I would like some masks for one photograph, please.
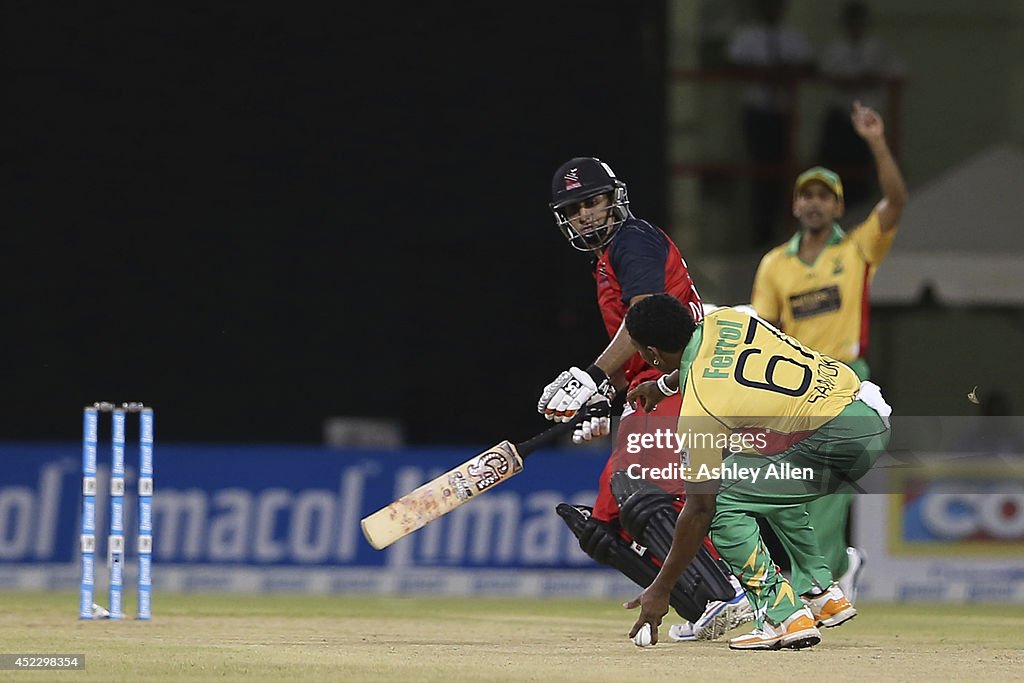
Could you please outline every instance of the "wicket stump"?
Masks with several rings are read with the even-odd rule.
[[[94,602],[96,533],[97,454],[100,413],[112,413],[111,437],[110,514],[107,546],[109,574],[109,619],[123,619],[122,600],[123,585],[125,516],[125,435],[126,413],[139,413],[138,528],[137,544],[138,562],[137,584],[138,598],[137,619],[151,620],[153,453],[153,409],[136,402],[123,404],[119,407],[107,402],[98,402],[83,411],[82,491],[83,497],[80,544],[81,550],[81,576],[79,618],[94,619]]]

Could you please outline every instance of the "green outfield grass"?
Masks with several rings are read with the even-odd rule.
[[[1003,606],[863,605],[859,617],[840,628],[825,631],[822,644],[807,651],[733,652],[723,643],[660,644],[652,648],[638,649],[625,637],[634,617],[611,601],[450,598],[156,595],[153,622],[80,622],[76,617],[76,596],[70,594],[0,593],[0,651],[10,653],[86,654],[86,671],[44,672],[0,671],[0,680],[161,681],[445,681],[638,681],[699,679],[778,681],[1010,679],[1024,677],[1024,608]]]

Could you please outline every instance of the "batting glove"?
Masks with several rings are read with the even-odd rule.
[[[585,371],[574,366],[563,372],[552,382],[546,386],[538,402],[538,411],[548,419],[557,422],[566,422],[571,420],[575,415],[596,393],[610,401],[614,396],[615,391],[607,375],[595,365],[591,365]]]
[[[572,436],[573,443],[578,444],[588,442],[608,435],[611,430],[611,402],[600,394],[596,394],[587,402],[587,416],[575,429]]]

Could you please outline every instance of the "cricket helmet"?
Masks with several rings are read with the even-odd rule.
[[[573,247],[581,251],[589,251],[603,247],[609,243],[615,232],[630,215],[626,184],[617,178],[611,168],[599,159],[590,157],[576,157],[561,165],[552,178],[552,200],[549,206],[562,233]],[[610,204],[608,214],[598,227],[581,231],[571,223],[569,217],[576,214],[580,203],[587,199],[604,194],[609,195]]]

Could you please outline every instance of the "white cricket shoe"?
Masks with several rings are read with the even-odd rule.
[[[714,640],[719,638],[730,630],[753,619],[754,614],[745,593],[741,592],[729,601],[717,601],[710,603],[704,613],[692,626],[692,631],[696,640]]]
[[[859,579],[862,572],[866,564],[866,554],[859,549],[851,546],[846,549],[848,560],[848,570],[838,579],[838,583],[843,593],[851,604],[855,604],[857,596]]]
[[[709,603],[708,607],[696,623],[684,622],[670,626],[668,634],[670,639],[674,642],[687,642],[699,640],[714,640],[720,637],[730,630],[753,619],[754,613],[744,592],[729,601],[717,601]]]
[[[693,625],[689,622],[684,622],[671,625],[668,632],[669,639],[674,642],[689,642],[698,640],[693,630]]]
[[[752,632],[729,640],[729,648],[739,650],[778,650],[782,648],[799,649],[810,647],[818,644],[821,639],[820,633],[816,627],[813,616],[807,608],[803,607],[795,612],[780,625],[774,627],[766,621],[762,628],[756,629]]]

